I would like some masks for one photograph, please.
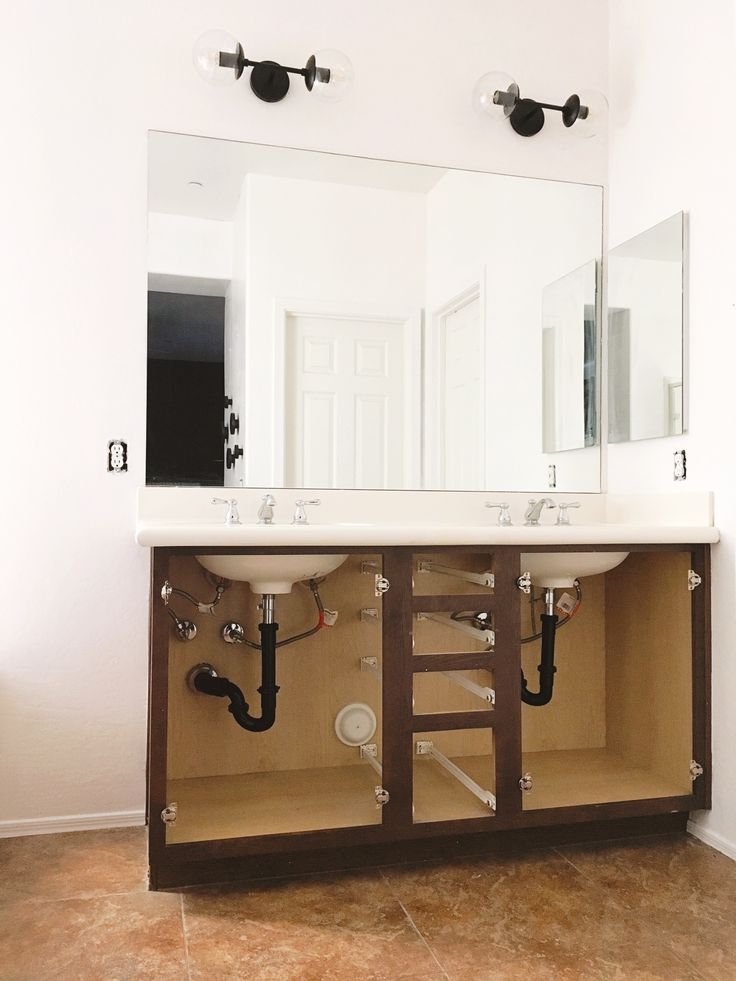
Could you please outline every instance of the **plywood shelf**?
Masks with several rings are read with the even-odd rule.
[[[377,824],[381,822],[381,811],[376,807],[374,789],[378,781],[377,774],[366,762],[354,765],[169,780],[167,787],[167,799],[178,803],[178,821],[167,828],[167,844],[238,837],[267,835]]]
[[[523,771],[532,773],[533,791],[524,794],[524,809],[529,810],[686,795],[691,792],[691,785],[687,777],[687,760],[683,760],[683,778],[680,782],[659,775],[654,770],[638,766],[612,751],[604,748],[596,749],[562,750],[523,753]]]

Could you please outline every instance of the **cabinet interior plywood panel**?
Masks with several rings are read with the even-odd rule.
[[[486,711],[492,709],[492,705],[477,695],[459,686],[443,675],[435,672],[414,673],[414,711],[416,715],[447,712]],[[468,670],[455,673],[483,688],[493,688],[492,672],[481,670]]]
[[[556,670],[552,702],[545,706],[522,705],[523,746],[526,752],[554,750],[599,748],[606,745],[606,677],[605,610],[606,582],[604,575],[581,579],[583,602],[576,617],[557,632],[555,646]],[[540,660],[541,639],[522,646],[522,666],[530,690],[537,691],[539,687],[538,665]],[[531,634],[528,596],[521,595],[521,637]],[[537,604],[537,614],[543,612],[543,604]],[[561,593],[559,589],[556,593],[558,600]],[[537,616],[538,630],[541,622]]]
[[[606,611],[607,687],[607,746],[618,754],[652,771],[675,786],[682,795],[692,791],[688,768],[692,753],[692,682],[691,595],[687,586],[690,552],[655,552],[651,553],[632,553],[623,564],[607,574]]]

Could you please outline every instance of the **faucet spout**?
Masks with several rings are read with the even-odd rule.
[[[539,500],[529,499],[528,506],[524,516],[526,526],[538,526],[540,523],[541,512],[544,507],[553,509],[556,505],[554,501],[550,498],[545,497]]]

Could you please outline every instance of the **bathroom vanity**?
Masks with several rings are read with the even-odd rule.
[[[411,526],[395,527],[392,544],[313,544],[321,529],[310,525],[304,545],[222,545],[225,526],[196,526],[189,545],[167,545],[167,532],[139,526],[138,541],[154,545],[152,573],[149,794],[151,888],[372,864],[532,844],[684,829],[689,811],[710,806],[709,542],[718,540],[714,528],[671,528],[647,542],[645,528],[616,526],[574,529],[476,528],[476,542],[468,529],[455,529],[459,544],[411,544]],[[332,556],[338,564],[318,586],[325,608],[338,612],[336,623],[278,651],[276,723],[267,732],[249,732],[236,725],[223,698],[207,697],[186,685],[192,669],[205,662],[236,683],[257,709],[260,666],[258,651],[222,641],[223,624],[234,620],[256,639],[260,596],[244,581],[232,581],[212,615],[196,615],[197,636],[181,641],[160,593],[165,582],[200,598],[214,590],[197,555],[213,556]],[[540,589],[524,579],[525,564],[539,570],[535,555],[594,558],[587,571],[613,552],[615,568],[578,578],[583,601],[565,627],[558,626],[553,696],[546,706],[521,703],[521,670],[531,690],[537,687],[540,642],[521,643],[538,628]],[[310,588],[297,581],[290,592],[275,595],[275,619],[284,638],[311,628],[315,616]],[[353,745],[338,738],[340,710],[359,705]],[[576,588],[565,578],[555,593],[561,620],[571,608]],[[375,732],[361,730],[366,706],[376,719]],[[338,535],[359,539],[369,532],[344,526]],[[294,541],[294,528],[273,527],[276,536]],[[173,596],[170,602],[182,616],[188,608]],[[452,531],[435,531],[443,543]]]

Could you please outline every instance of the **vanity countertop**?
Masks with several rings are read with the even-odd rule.
[[[365,491],[319,491],[322,506],[311,511],[309,525],[290,524],[298,491],[278,490],[273,525],[257,524],[255,518],[263,490],[195,488],[140,488],[135,538],[144,547],[271,547],[430,546],[439,545],[582,546],[640,544],[694,544],[719,542],[720,534],[713,522],[713,494],[694,492],[653,495],[554,494],[555,503],[580,501],[580,508],[571,513],[571,525],[555,525],[558,509],[543,509],[540,526],[528,527],[523,524],[523,514],[531,495],[518,493],[437,492]],[[236,498],[242,524],[225,525],[225,506],[212,504],[213,494]],[[498,526],[495,513],[484,508],[486,501],[508,501],[514,525]]]
[[[355,523],[294,525],[288,524],[259,525],[255,524],[226,525],[222,523],[139,522],[135,539],[142,546],[172,547],[181,546],[210,547],[361,546],[424,546],[473,544],[537,546],[716,543],[720,533],[713,527],[685,525],[619,524],[576,525],[565,527],[553,525],[500,527],[496,525]]]

